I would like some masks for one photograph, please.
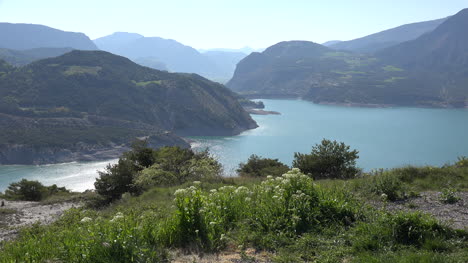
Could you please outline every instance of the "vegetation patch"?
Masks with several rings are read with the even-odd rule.
[[[162,84],[162,81],[160,80],[155,80],[151,81],[141,81],[139,82],[133,81],[137,86],[141,87],[145,87],[151,84],[160,85]]]
[[[103,67],[95,66],[96,67],[90,66],[70,66],[62,73],[67,76],[84,74],[97,75],[102,68]]]
[[[401,72],[405,70],[402,69],[391,65],[387,65],[387,66],[382,67],[383,70],[389,72]]]

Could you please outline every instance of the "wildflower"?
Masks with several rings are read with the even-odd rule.
[[[103,246],[108,248],[108,247],[112,246],[107,242],[103,242],[102,244]]]
[[[113,217],[114,218],[110,220],[110,222],[114,222],[118,220],[119,219],[124,217],[123,213],[119,212]]]
[[[199,181],[194,181],[193,184],[195,185],[199,185],[202,183]]]
[[[208,224],[212,225],[216,225],[216,222],[211,222]]]
[[[92,218],[88,217],[83,217],[85,218],[82,218],[80,222],[88,222],[92,221]]]
[[[381,198],[383,201],[387,201],[388,199],[388,195],[384,193],[381,195]]]

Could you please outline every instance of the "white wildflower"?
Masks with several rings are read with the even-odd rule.
[[[80,222],[88,222],[92,221],[92,218],[88,217],[83,217],[85,218],[82,218]]]

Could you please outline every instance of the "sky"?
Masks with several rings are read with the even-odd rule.
[[[257,48],[265,48],[281,41],[294,40],[305,40],[321,43],[331,40],[350,40],[404,24],[429,20],[450,16],[468,6],[468,0],[0,0],[0,22],[40,24],[67,31],[82,32],[94,39],[117,32],[134,32],[148,37],[155,36],[176,40],[184,44],[197,48],[240,48],[246,46]]]

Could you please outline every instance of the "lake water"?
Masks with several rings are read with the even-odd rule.
[[[308,153],[313,145],[320,142],[324,138],[342,141],[360,151],[358,165],[365,170],[376,168],[389,168],[407,165],[442,165],[456,160],[458,156],[468,155],[468,110],[464,109],[385,108],[361,108],[319,105],[299,100],[263,100],[267,110],[279,111],[282,115],[252,115],[260,127],[254,130],[247,131],[238,136],[228,137],[194,137],[193,147],[198,149],[209,148],[211,153],[223,164],[227,175],[232,175],[240,162],[244,162],[253,153],[264,157],[277,158],[290,166],[294,152]],[[45,184],[55,184],[80,191],[93,187],[94,179],[97,175],[97,170],[102,170],[108,162],[74,163],[40,166],[0,166],[0,191],[4,190],[10,182],[25,178],[41,181]]]

